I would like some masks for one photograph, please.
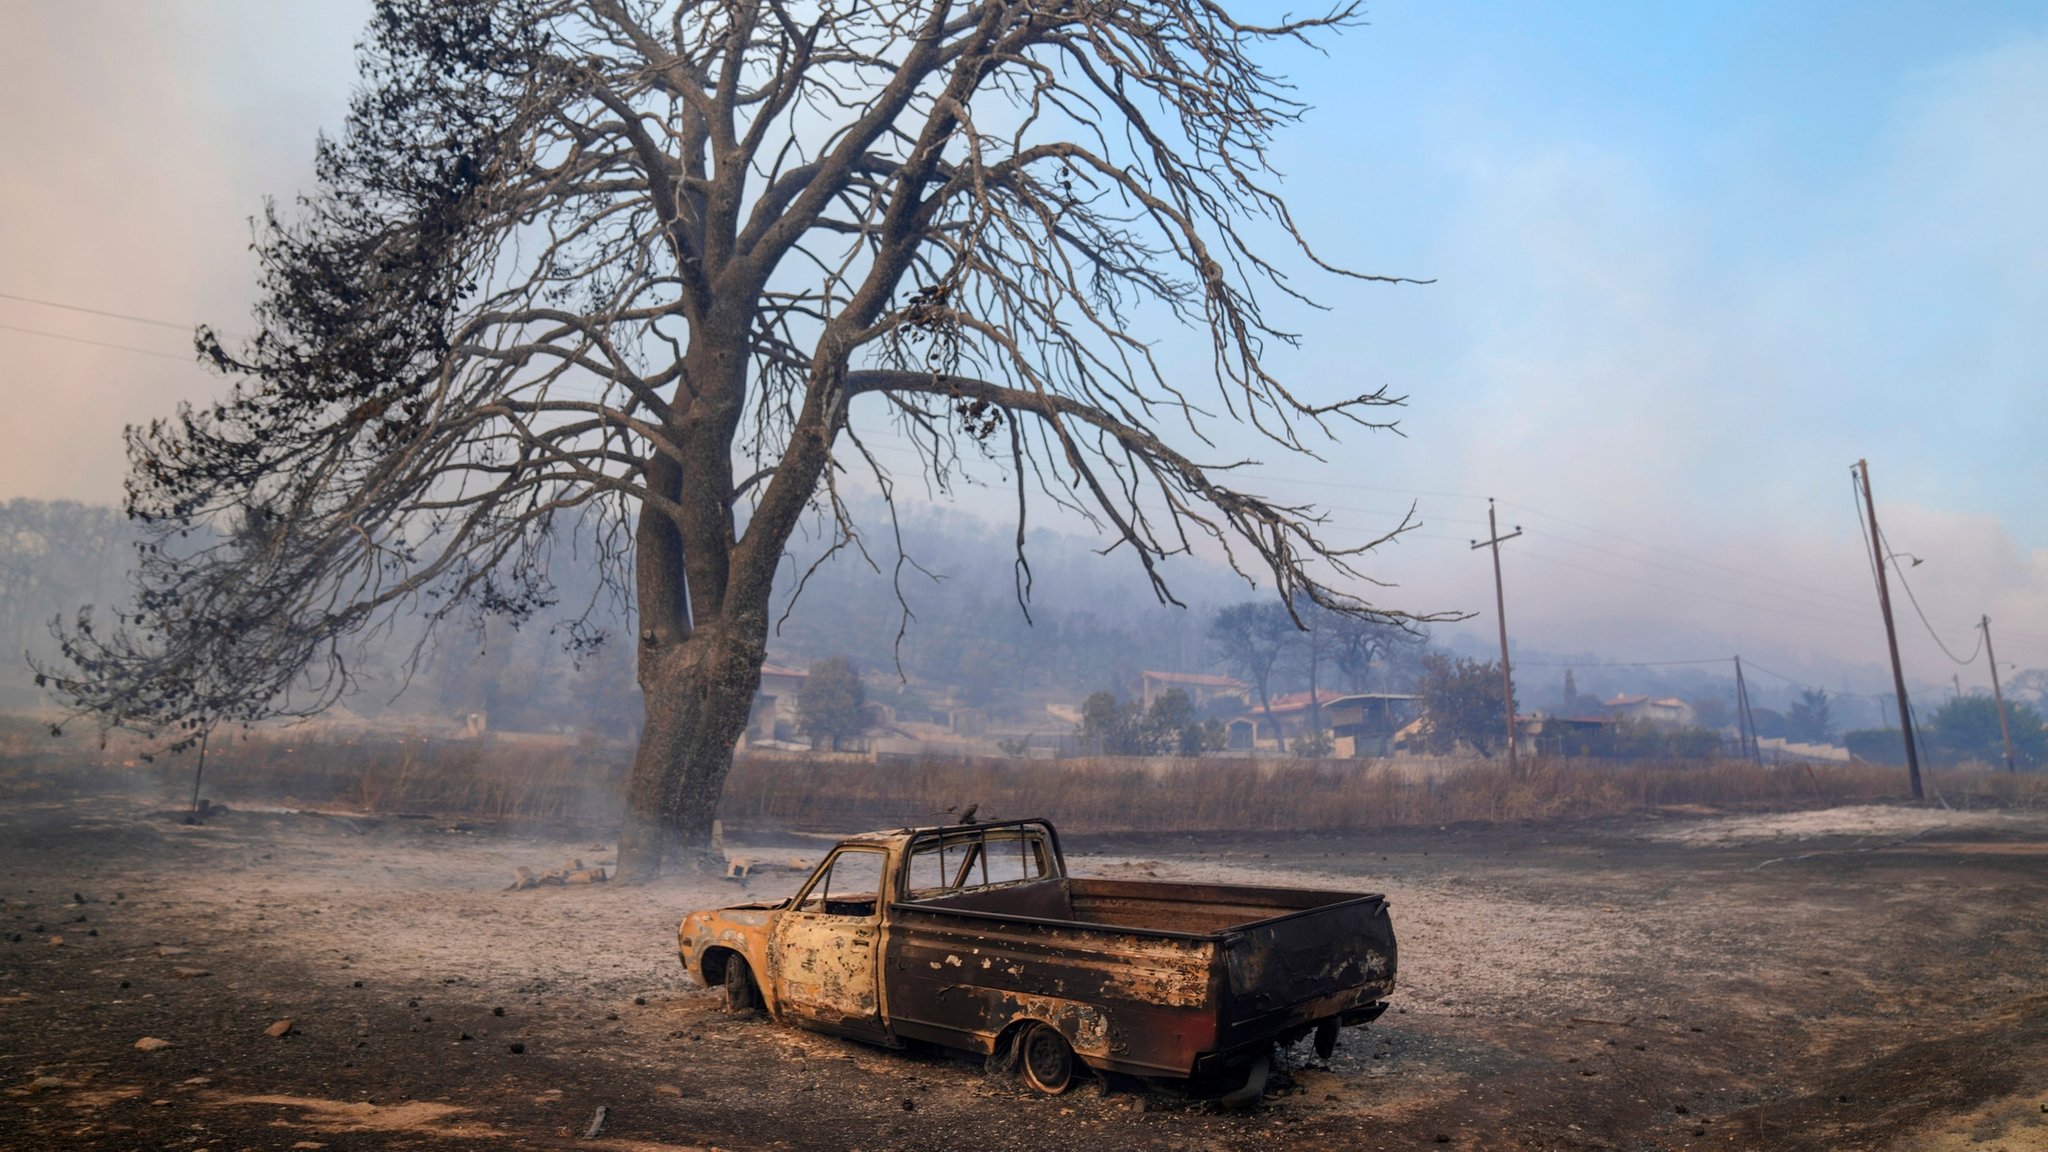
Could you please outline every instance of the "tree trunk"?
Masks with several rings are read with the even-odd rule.
[[[711,831],[723,785],[732,764],[734,748],[747,723],[759,682],[760,644],[707,628],[669,652],[643,650],[641,657],[644,727],[630,777],[618,859],[618,879],[630,883],[653,880],[670,858],[692,869],[723,869],[712,850]]]

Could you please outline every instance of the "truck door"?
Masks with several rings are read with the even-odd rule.
[[[841,847],[779,918],[771,938],[769,961],[777,995],[784,1010],[818,1026],[858,1036],[885,1038],[878,997],[878,948],[887,852],[880,848]]]

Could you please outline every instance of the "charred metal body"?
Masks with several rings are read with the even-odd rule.
[[[872,833],[842,842],[790,901],[693,913],[681,923],[678,947],[686,970],[708,986],[734,988],[729,966],[740,962],[755,979],[761,1002],[775,1018],[888,1045],[919,1040],[988,1055],[1008,1052],[1021,1036],[1030,1067],[1057,1069],[1037,1024],[1052,1029],[1089,1068],[1153,1077],[1194,1077],[1251,1067],[1273,1047],[1316,1033],[1319,1050],[1334,1043],[1337,1029],[1377,1018],[1393,985],[1397,952],[1386,900],[1381,895],[1281,888],[1100,880],[1066,876],[1056,832],[1042,819]],[[1027,1079],[1049,1092],[1065,1086],[1056,1074],[1045,1084],[1027,1068]]]

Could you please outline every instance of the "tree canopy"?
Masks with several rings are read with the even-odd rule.
[[[873,725],[873,719],[863,683],[850,662],[843,657],[832,657],[812,663],[797,700],[798,723],[803,732],[812,739],[814,747],[821,743],[838,752],[842,742],[859,737]]]
[[[1416,690],[1423,710],[1425,747],[1434,754],[1449,754],[1462,743],[1487,758],[1505,749],[1506,734],[1501,665],[1434,653],[1426,657]]]

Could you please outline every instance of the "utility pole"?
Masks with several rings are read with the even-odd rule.
[[[1881,614],[1886,630],[1912,795],[1916,801],[1924,799],[1920,770],[1909,704],[1898,646],[1885,569],[1887,561],[1882,544],[1872,496],[1867,460],[1859,460],[1856,467],[1860,480],[1861,493],[1867,512],[1868,526]]]
[[[1739,655],[1734,657],[1737,695],[1739,740],[1744,758],[1751,758],[1761,766],[1760,742],[1757,737],[1755,724]]]
[[[2016,772],[2016,762],[2005,709],[2003,704],[2001,687],[1989,627],[1988,615],[1984,615],[1981,619],[1987,659],[1990,667],[1996,706],[1998,710],[2001,732],[2004,744],[2005,761],[2009,772]]]
[[[1497,615],[1499,627],[1507,749],[1510,769],[1518,765],[1512,682],[1504,610],[1504,600],[1499,545],[1506,540],[1520,536],[1523,530],[1518,524],[1508,536],[1501,536],[1498,532],[1494,501],[1489,497],[1489,540],[1484,542],[1472,541],[1472,549],[1487,547],[1491,548],[1496,587]]]

